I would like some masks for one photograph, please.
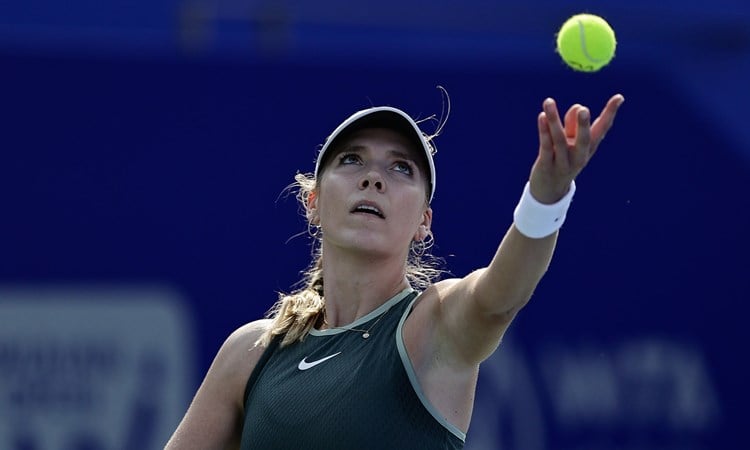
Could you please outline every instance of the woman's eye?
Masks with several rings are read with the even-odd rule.
[[[409,163],[401,161],[394,164],[394,169],[400,172],[410,175],[413,173],[413,169],[411,165]]]
[[[360,160],[359,156],[355,154],[351,153],[349,154],[342,154],[339,159],[339,163],[342,164],[349,164],[358,163]]]

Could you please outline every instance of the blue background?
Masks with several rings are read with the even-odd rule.
[[[627,97],[615,125],[592,162],[578,179],[578,190],[550,270],[510,331],[518,351],[530,359],[553,343],[614,355],[622,344],[647,335],[698,354],[715,392],[716,405],[706,426],[686,429],[670,426],[665,417],[639,423],[632,408],[610,422],[571,428],[556,420],[551,405],[542,399],[546,448],[737,448],[744,439],[747,370],[748,314],[750,134],[747,117],[750,100],[750,12],[743,2],[533,2],[343,2],[235,2],[55,2],[38,0],[0,5],[0,283],[25,285],[165,283],[177,288],[187,300],[195,332],[195,387],[226,336],[237,327],[264,314],[279,292],[289,290],[309,261],[307,230],[294,198],[281,195],[297,171],[312,171],[317,146],[345,116],[370,104],[399,106],[418,118],[442,113],[441,85],[451,97],[450,117],[437,143],[437,190],[434,205],[435,254],[444,258],[456,277],[488,263],[508,225],[537,150],[536,116],[545,97],[554,97],[563,110],[576,101],[598,111],[613,93]],[[602,15],[614,26],[619,41],[614,62],[596,74],[577,73],[564,66],[554,50],[554,34],[567,16],[584,10]],[[531,364],[531,377],[541,377],[542,369]],[[646,395],[631,385],[626,393]],[[651,400],[663,401],[657,388]]]

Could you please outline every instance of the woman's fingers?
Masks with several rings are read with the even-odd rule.
[[[553,145],[549,129],[548,120],[545,113],[541,112],[538,116],[538,125],[540,149],[539,152],[539,158],[540,162],[546,165],[552,164],[554,157],[554,152]]]
[[[624,97],[620,94],[617,94],[611,97],[600,114],[591,126],[591,154],[593,154],[612,126],[618,109],[624,101]]]
[[[590,117],[590,111],[584,107],[579,107],[575,118],[577,122],[577,131],[575,135],[575,142],[571,149],[571,159],[575,170],[580,171],[587,163],[592,153],[591,148]]]
[[[543,107],[547,120],[550,135],[554,150],[554,160],[558,170],[565,172],[569,169],[568,142],[556,105],[553,99],[549,98],[544,101]]]
[[[591,111],[586,107],[577,103],[570,107],[566,113],[563,122],[553,99],[549,98],[544,101],[543,108],[537,119],[540,147],[538,159],[532,168],[530,179],[532,186],[532,194],[541,201],[554,202],[567,192],[570,183],[583,169],[612,125],[617,111],[625,98],[618,94],[609,99],[601,113],[592,124]]]
[[[575,104],[570,107],[565,116],[565,133],[568,138],[575,138],[578,126],[578,111],[582,106],[579,104]]]

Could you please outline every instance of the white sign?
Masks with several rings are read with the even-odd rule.
[[[511,330],[497,351],[481,365],[471,426],[467,435],[465,450],[491,450],[508,449],[541,450],[565,448],[608,450],[638,450],[646,448],[701,448],[684,445],[692,440],[705,441],[720,427],[723,411],[709,365],[700,347],[691,342],[640,335],[604,346],[591,341],[566,340],[562,337],[541,344],[536,352],[523,351],[518,342],[513,342]]]
[[[183,415],[193,392],[193,352],[191,323],[182,298],[172,290],[146,287],[14,288],[0,286],[0,448],[10,450],[131,450],[161,449]]]

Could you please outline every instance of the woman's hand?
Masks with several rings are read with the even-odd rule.
[[[583,169],[597,150],[599,145],[613,124],[618,109],[624,101],[624,96],[617,94],[610,98],[600,115],[591,124],[589,108],[578,104],[571,106],[565,115],[563,124],[554,100],[549,98],[543,102],[543,111],[538,115],[539,146],[539,155],[532,168],[530,178],[530,190],[534,198],[542,203],[551,204],[557,202],[568,192],[570,184]]]

